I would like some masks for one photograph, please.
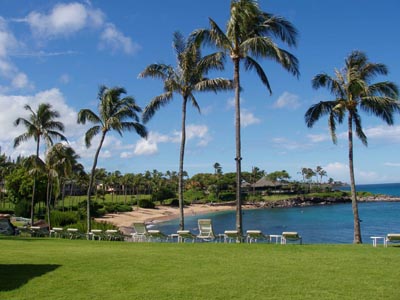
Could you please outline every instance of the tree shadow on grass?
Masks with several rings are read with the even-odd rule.
[[[20,288],[22,286],[32,279],[43,275],[49,272],[56,270],[61,265],[41,264],[0,264],[0,291],[9,291]]]

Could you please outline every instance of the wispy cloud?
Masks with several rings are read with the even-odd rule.
[[[253,113],[245,109],[242,109],[240,114],[241,116],[241,123],[243,127],[246,127],[252,125],[261,123],[261,120],[254,115]]]
[[[141,139],[136,143],[134,148],[132,152],[125,151],[123,155],[126,158],[131,157],[135,155],[153,155],[158,153],[158,145],[161,143],[180,143],[181,139],[181,131],[174,131],[169,135],[161,134],[157,132],[150,132],[147,139]],[[199,125],[189,124],[186,128],[186,141],[188,142],[193,140],[197,141],[196,145],[200,147],[206,147],[211,140],[211,138],[207,125]]]
[[[24,22],[28,24],[34,37],[42,43],[46,40],[63,38],[72,36],[86,29],[91,29],[100,30],[99,43],[98,47],[102,50],[109,50],[114,53],[120,51],[126,54],[135,54],[141,48],[138,44],[133,42],[131,38],[125,35],[111,22],[106,22],[106,15],[102,10],[95,8],[90,4],[84,4],[76,2],[57,4],[48,12],[32,11],[25,18],[13,20],[17,22]],[[51,56],[71,54],[76,54],[72,51],[50,53],[38,52],[16,54],[22,56]]]
[[[286,108],[292,110],[294,110],[301,106],[299,99],[299,98],[297,95],[289,93],[290,92],[284,92],[277,100],[272,107],[280,109]]]
[[[100,49],[110,49],[114,52],[121,50],[127,54],[134,54],[142,48],[136,43],[132,42],[131,38],[126,36],[117,29],[115,25],[111,23],[107,23],[100,37],[100,43],[99,45]]]

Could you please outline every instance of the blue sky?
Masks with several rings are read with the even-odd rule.
[[[88,149],[84,148],[83,137],[88,127],[76,124],[76,113],[83,108],[96,109],[96,98],[99,85],[124,86],[143,108],[155,96],[162,92],[162,83],[156,80],[136,78],[147,65],[155,62],[175,64],[175,57],[171,46],[173,32],[179,30],[186,36],[195,29],[208,26],[209,16],[224,28],[229,15],[229,0],[184,1],[180,0],[114,1],[25,1],[0,0],[0,146],[2,152],[15,158],[18,154],[29,155],[34,152],[34,141],[27,142],[16,149],[12,148],[13,139],[24,129],[13,127],[13,121],[20,116],[27,116],[23,107],[26,103],[36,108],[38,103],[49,102],[61,113],[69,142],[81,157],[81,161],[89,171],[97,141]],[[283,16],[294,24],[299,32],[298,47],[290,50],[299,59],[301,76],[298,80],[271,61],[260,61],[269,78],[274,93],[270,95],[254,73],[242,73],[242,169],[249,172],[254,165],[268,172],[286,169],[294,179],[300,179],[299,171],[303,167],[314,168],[320,164],[334,180],[348,181],[346,127],[338,127],[339,142],[335,146],[330,138],[326,119],[322,119],[310,130],[304,124],[304,112],[314,103],[332,98],[325,90],[312,90],[311,81],[313,76],[321,72],[333,73],[335,68],[341,68],[347,55],[354,50],[364,51],[372,61],[386,64],[390,71],[389,75],[376,80],[390,80],[400,84],[400,42],[398,13],[400,4],[397,0],[368,1],[354,0],[321,1],[317,0],[292,1],[288,0],[258,1],[264,11]],[[148,140],[142,140],[136,134],[125,133],[123,139],[116,135],[108,135],[97,166],[108,170],[137,173],[155,169],[161,171],[178,170],[181,111],[181,99],[177,95],[172,102],[157,113],[147,125],[150,134]],[[184,169],[191,175],[202,172],[213,172],[213,163],[221,163],[223,172],[235,172],[235,146],[233,92],[197,94],[202,114],[189,106],[187,124],[188,137]],[[361,183],[400,182],[400,159],[398,153],[400,142],[400,124],[397,116],[395,126],[387,127],[379,120],[363,114],[363,125],[370,145],[366,148],[357,141],[355,145],[356,182]],[[214,75],[232,78],[233,65],[227,60],[225,71]]]

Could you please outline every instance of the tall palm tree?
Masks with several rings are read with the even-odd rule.
[[[180,145],[178,194],[180,213],[180,221],[179,226],[182,231],[184,229],[183,196],[183,171],[184,157],[186,138],[186,111],[188,100],[196,108],[201,111],[195,96],[195,92],[228,90],[232,87],[232,81],[221,78],[210,79],[205,76],[212,70],[222,70],[224,57],[223,53],[213,53],[202,58],[199,46],[186,40],[179,32],[174,32],[173,45],[177,58],[177,66],[174,68],[173,66],[164,64],[152,64],[146,67],[144,71],[139,74],[139,77],[147,77],[160,78],[164,83],[164,93],[153,98],[144,110],[143,117],[144,122],[148,122],[158,109],[172,101],[174,93],[182,95],[181,145]]]
[[[354,215],[354,243],[362,243],[360,223],[356,193],[355,182],[353,156],[353,131],[355,130],[356,135],[366,147],[367,145],[367,137],[363,131],[361,120],[360,111],[377,116],[389,125],[394,123],[394,112],[400,112],[400,108],[398,100],[398,87],[394,83],[386,81],[374,83],[370,82],[378,75],[388,75],[388,68],[383,64],[370,62],[365,53],[358,51],[354,51],[346,58],[343,70],[335,70],[335,75],[331,76],[325,73],[318,74],[313,78],[312,83],[313,88],[318,89],[323,87],[328,89],[335,99],[330,101],[322,101],[311,106],[307,111],[305,115],[305,122],[310,129],[322,116],[328,115],[328,124],[333,142],[337,144],[336,129],[336,125],[343,123],[347,114],[348,138],[348,153],[353,215]]]
[[[86,147],[90,147],[92,139],[98,134],[101,134],[99,144],[95,153],[93,164],[91,171],[87,195],[87,230],[89,233],[91,229],[90,210],[90,201],[94,180],[95,172],[100,151],[107,133],[114,130],[122,136],[122,131],[134,131],[142,137],[147,137],[147,129],[139,121],[138,113],[142,111],[133,97],[128,96],[121,98],[121,95],[126,94],[126,90],[124,88],[120,87],[109,88],[105,86],[100,86],[98,96],[99,103],[98,107],[99,115],[89,109],[83,109],[78,112],[78,123],[84,124],[88,122],[96,124],[88,130],[85,135],[85,141]]]
[[[255,0],[232,0],[230,8],[230,17],[227,24],[226,33],[210,18],[210,29],[204,29],[196,30],[192,37],[195,41],[216,46],[229,54],[233,63],[234,67],[235,108],[236,170],[236,197],[237,201],[236,212],[236,228],[242,234],[241,185],[241,144],[240,121],[240,64],[243,62],[245,70],[255,70],[257,74],[270,93],[272,93],[268,78],[260,64],[255,59],[260,58],[272,59],[277,62],[285,69],[297,77],[299,74],[298,65],[298,61],[295,56],[283,49],[278,47],[274,40],[277,39],[289,46],[296,46],[297,32],[293,25],[282,17],[267,13],[262,11]]]
[[[60,193],[62,188],[61,187],[66,177],[71,175],[74,169],[77,165],[77,160],[79,157],[74,150],[74,149],[69,146],[65,145],[61,143],[57,143],[50,148],[47,153],[45,163],[45,169],[48,177],[47,192],[46,202],[47,206],[47,211],[48,223],[51,228],[51,223],[50,212],[53,194],[55,195],[55,199]]]
[[[27,131],[14,139],[14,148],[18,147],[21,143],[33,138],[36,142],[36,159],[39,159],[40,140],[45,139],[47,146],[53,145],[53,139],[59,139],[63,141],[67,141],[66,137],[60,132],[64,132],[64,126],[62,122],[54,120],[60,117],[60,115],[58,111],[52,109],[51,105],[47,103],[41,103],[35,112],[28,104],[23,107],[30,112],[29,118],[28,119],[20,117],[15,120],[14,125],[18,126],[23,123]],[[31,225],[34,221],[34,211],[36,187],[36,177],[35,175],[33,185],[31,207]]]

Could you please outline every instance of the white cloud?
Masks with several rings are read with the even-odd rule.
[[[275,138],[271,141],[273,141],[275,147],[282,149],[291,150],[306,149],[310,147],[310,145],[306,144],[302,144],[295,141],[289,140],[285,138]]]
[[[63,74],[59,77],[59,81],[64,84],[68,84],[70,82],[70,78],[68,74]]]
[[[114,24],[110,23],[107,23],[100,37],[100,49],[110,49],[114,52],[121,50],[127,54],[135,54],[141,47],[137,44],[132,42],[131,38],[127,37],[116,28]]]
[[[11,86],[0,86],[0,92],[8,92],[9,90],[16,89],[33,88],[33,84],[29,80],[26,74],[19,71],[9,58],[11,50],[13,51],[21,46],[13,34],[9,30],[6,22],[4,18],[0,17],[0,76],[4,78],[10,82]]]
[[[76,2],[71,3],[55,5],[51,11],[47,13],[43,13],[35,11],[29,13],[27,17],[21,21],[28,23],[35,37],[42,39],[51,39],[71,36],[79,32],[88,28],[95,28],[101,30],[99,45],[99,49],[107,49],[113,52],[121,51],[127,54],[134,54],[140,49],[139,45],[133,42],[131,38],[120,32],[114,24],[109,22],[105,23],[105,15],[100,9],[96,9],[90,5],[86,5]]]
[[[149,132],[147,139],[140,139],[135,145],[133,152],[123,152],[121,155],[122,158],[128,158],[134,155],[153,155],[158,153],[158,144],[163,143],[181,143],[181,131],[175,131],[170,135],[164,135],[157,132]],[[189,124],[186,128],[186,141],[187,143],[192,140],[197,140],[197,146],[202,147],[207,146],[211,139],[206,125],[199,125]]]
[[[390,126],[380,125],[382,126],[372,127],[364,130],[364,132],[368,138],[369,139],[374,139],[385,140],[393,142],[400,142],[400,126]]]
[[[347,164],[344,164],[340,162],[332,162],[322,168],[327,172],[328,177],[335,179],[333,180],[338,180],[346,182],[348,182],[349,174],[349,168]]]
[[[96,27],[101,26],[104,22],[104,15],[100,10],[92,8],[76,2],[75,3],[61,4],[56,4],[49,14],[45,14],[34,11],[27,16],[25,21],[29,24],[33,33],[37,36],[43,38],[53,38],[61,36],[67,36],[75,33],[89,26]]]
[[[299,98],[297,95],[292,94],[288,92],[284,92],[277,100],[274,104],[274,107],[277,108],[281,109],[282,108],[287,108],[293,110],[297,109],[300,105]]]
[[[76,123],[77,113],[67,105],[61,92],[57,89],[51,89],[29,96],[5,95],[0,95],[0,103],[2,103],[2,108],[0,112],[0,141],[0,145],[3,151],[9,153],[14,157],[20,154],[23,155],[29,155],[35,152],[35,144],[33,140],[22,144],[15,150],[13,148],[13,141],[15,137],[23,133],[25,129],[22,125],[15,127],[13,122],[19,117],[27,118],[29,116],[29,112],[24,109],[24,105],[29,104],[34,111],[35,111],[40,103],[50,103],[53,109],[58,111],[60,114],[60,120],[65,126],[65,131],[64,135],[69,139],[73,139],[83,134],[84,128]]]
[[[307,138],[313,143],[316,143],[325,141],[331,138],[328,135],[324,134],[318,134],[312,135],[314,134],[309,134],[308,136],[307,134]]]
[[[227,100],[226,104],[226,108],[229,109],[235,108],[235,98],[231,98]]]
[[[400,167],[400,163],[386,162],[384,164],[385,166],[394,167]]]
[[[244,109],[242,109],[241,112],[241,125],[244,127],[246,127],[250,125],[257,124],[261,122],[261,120],[256,117],[253,113],[248,111]]]

